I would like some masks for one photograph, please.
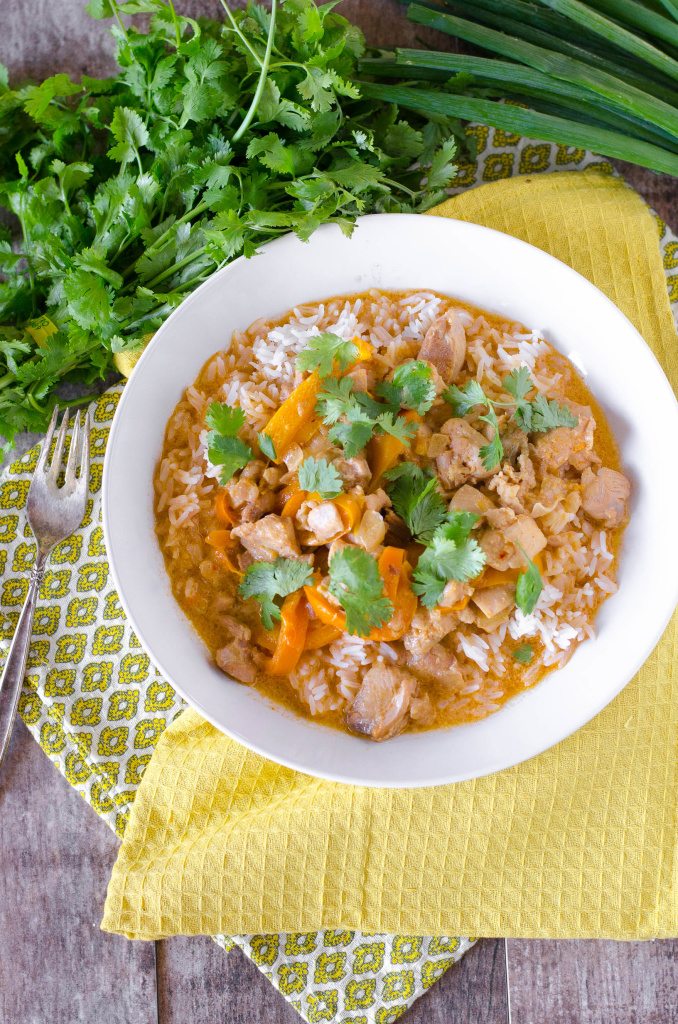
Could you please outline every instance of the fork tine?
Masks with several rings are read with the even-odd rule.
[[[63,417],[50,467],[47,474],[50,481],[55,484],[60,473],[62,456],[68,425],[69,417],[68,409],[66,410]]]
[[[44,438],[39,459],[36,468],[36,472],[44,469],[54,433],[59,411],[58,405],[55,405],[53,411],[45,438]]]
[[[66,488],[72,489],[76,479],[76,472],[81,458],[82,440],[83,435],[82,426],[82,414],[77,413],[73,421],[73,425],[70,448],[64,481]]]
[[[90,412],[89,408],[84,413],[81,434],[82,441],[81,446],[80,477],[80,483],[86,497],[88,492],[89,484],[90,460]]]

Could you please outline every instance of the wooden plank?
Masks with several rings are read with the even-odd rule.
[[[504,945],[503,940],[484,939],[480,941],[425,994],[402,1018],[403,1024],[507,1024]],[[514,1024],[518,1024],[518,1018],[514,1018]]]
[[[649,942],[510,940],[508,946],[512,1012],[514,1024],[541,1024],[545,1021],[555,1024],[676,1024],[678,1020],[678,940]]]
[[[159,1024],[207,1024],[213,1022],[227,1024],[300,1024],[299,1016],[251,961],[237,947],[227,954],[208,937],[178,937],[157,943],[157,973]]]
[[[119,842],[83,801],[77,798],[64,779],[49,762],[21,722],[15,730],[0,781],[0,1022],[11,1024],[157,1024],[154,943],[136,943],[100,932],[99,925],[107,883]]]

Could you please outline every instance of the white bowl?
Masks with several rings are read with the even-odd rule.
[[[104,526],[110,563],[123,606],[150,658],[187,701],[222,731],[266,757],[309,774],[360,785],[410,787],[436,785],[482,776],[532,757],[579,729],[616,696],[654,648],[678,599],[676,533],[670,522],[678,505],[675,447],[678,440],[678,409],[668,382],[649,348],[625,316],[590,282],[551,256],[513,237],[476,225],[443,218],[402,215],[379,215],[361,218],[350,241],[334,226],[323,227],[305,244],[291,234],[268,245],[254,259],[239,259],[204,282],[167,320],[144,353],[124,391],[109,438],[103,485]],[[154,532],[152,480],[168,418],[186,386],[192,383],[205,361],[227,343],[233,330],[246,328],[254,319],[280,314],[296,304],[371,288],[432,289],[508,316],[540,330],[586,373],[589,386],[607,413],[633,485],[632,512],[622,551],[618,593],[605,603],[596,623],[597,637],[580,645],[567,665],[481,722],[422,733],[410,733],[379,745],[311,722],[271,704],[254,690],[230,680],[210,663],[207,651],[174,600]]]

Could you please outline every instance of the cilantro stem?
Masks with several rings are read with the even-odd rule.
[[[176,11],[174,5],[173,0],[166,0],[170,9],[175,32],[176,46],[178,50],[181,43],[181,35],[180,24],[176,14]]]
[[[225,0],[220,0],[222,6],[231,24],[232,28],[248,51],[260,67],[263,67],[263,62],[251,45],[245,35],[240,29],[232,13]]]
[[[275,30],[277,7],[277,0],[272,0],[271,5],[271,18],[270,22],[266,48],[257,87],[246,115],[243,121],[232,137],[234,141],[238,141],[246,131],[253,119],[262,96],[265,83],[267,78],[274,38]]]

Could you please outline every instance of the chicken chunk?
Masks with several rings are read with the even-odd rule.
[[[411,701],[417,689],[417,680],[408,672],[395,666],[375,665],[364,675],[361,687],[346,714],[346,721],[349,729],[376,741],[382,741],[393,737],[403,729],[406,723]]]
[[[245,549],[252,555],[255,560],[274,561],[278,556],[291,557],[298,557],[301,553],[292,520],[288,517],[284,518],[274,514],[270,514],[254,523],[244,523],[232,530],[232,536],[239,540]]]
[[[408,632],[403,636],[403,642],[406,649],[410,654],[419,657],[427,653],[435,644],[453,630],[457,620],[454,613],[436,609],[429,610],[424,607],[420,607],[414,616]]]
[[[546,545],[548,540],[532,518],[526,515],[519,515],[515,521],[503,529],[489,529],[480,537],[480,545],[485,553],[488,565],[501,571],[511,568],[522,568],[525,564],[524,552],[532,560]]]
[[[619,526],[627,516],[627,504],[631,489],[628,479],[622,474],[614,470],[603,467],[595,473],[588,467],[581,477],[583,487],[582,498],[583,509],[588,517],[608,528]]]
[[[218,666],[224,673],[245,684],[251,684],[255,681],[257,673],[257,667],[253,658],[253,653],[249,643],[249,630],[247,630],[248,636],[246,640],[240,636],[236,636],[226,645],[216,652],[215,659]]]
[[[348,489],[359,485],[363,487],[367,486],[371,479],[371,471],[366,459],[362,456],[357,456],[350,459],[342,458],[333,459],[333,464]]]
[[[483,514],[494,508],[493,502],[479,490],[465,483],[454,495],[449,505],[450,511],[464,511],[479,515]]]
[[[256,499],[245,504],[240,513],[240,523],[246,523],[255,522],[274,509],[276,499],[273,491],[269,491],[264,493],[259,493]]]
[[[419,358],[431,363],[448,385],[454,382],[463,366],[466,355],[466,335],[463,323],[457,310],[450,310],[434,321],[429,328],[420,347]]]
[[[516,518],[516,521],[504,529],[504,536],[518,548],[522,548],[531,560],[546,547],[546,538],[534,519],[527,515],[521,515]],[[514,567],[518,568],[523,565],[524,559],[520,558]]]
[[[442,425],[441,432],[449,436],[448,449],[436,458],[438,474],[446,488],[457,488],[465,483],[487,479],[495,473],[498,467],[487,471],[480,456],[480,449],[487,445],[487,439],[464,419],[452,418]]]
[[[513,606],[515,602],[515,589],[510,586],[496,586],[476,590],[471,599],[472,603],[478,608],[487,619],[492,619]]]
[[[312,546],[327,544],[345,531],[344,523],[341,517],[338,507],[329,500],[318,504],[311,508],[307,516],[307,521],[310,537],[304,542]]]
[[[456,657],[441,644],[436,642],[425,654],[417,655],[407,651],[405,658],[405,663],[410,670],[422,680],[429,683],[439,683],[447,688],[452,689],[462,684],[462,677]]]
[[[548,431],[537,439],[534,446],[535,453],[544,470],[557,474],[569,466],[580,471],[598,460],[593,450],[593,440],[596,423],[590,408],[567,400],[563,403],[578,419],[578,425],[574,427],[561,427]]]

